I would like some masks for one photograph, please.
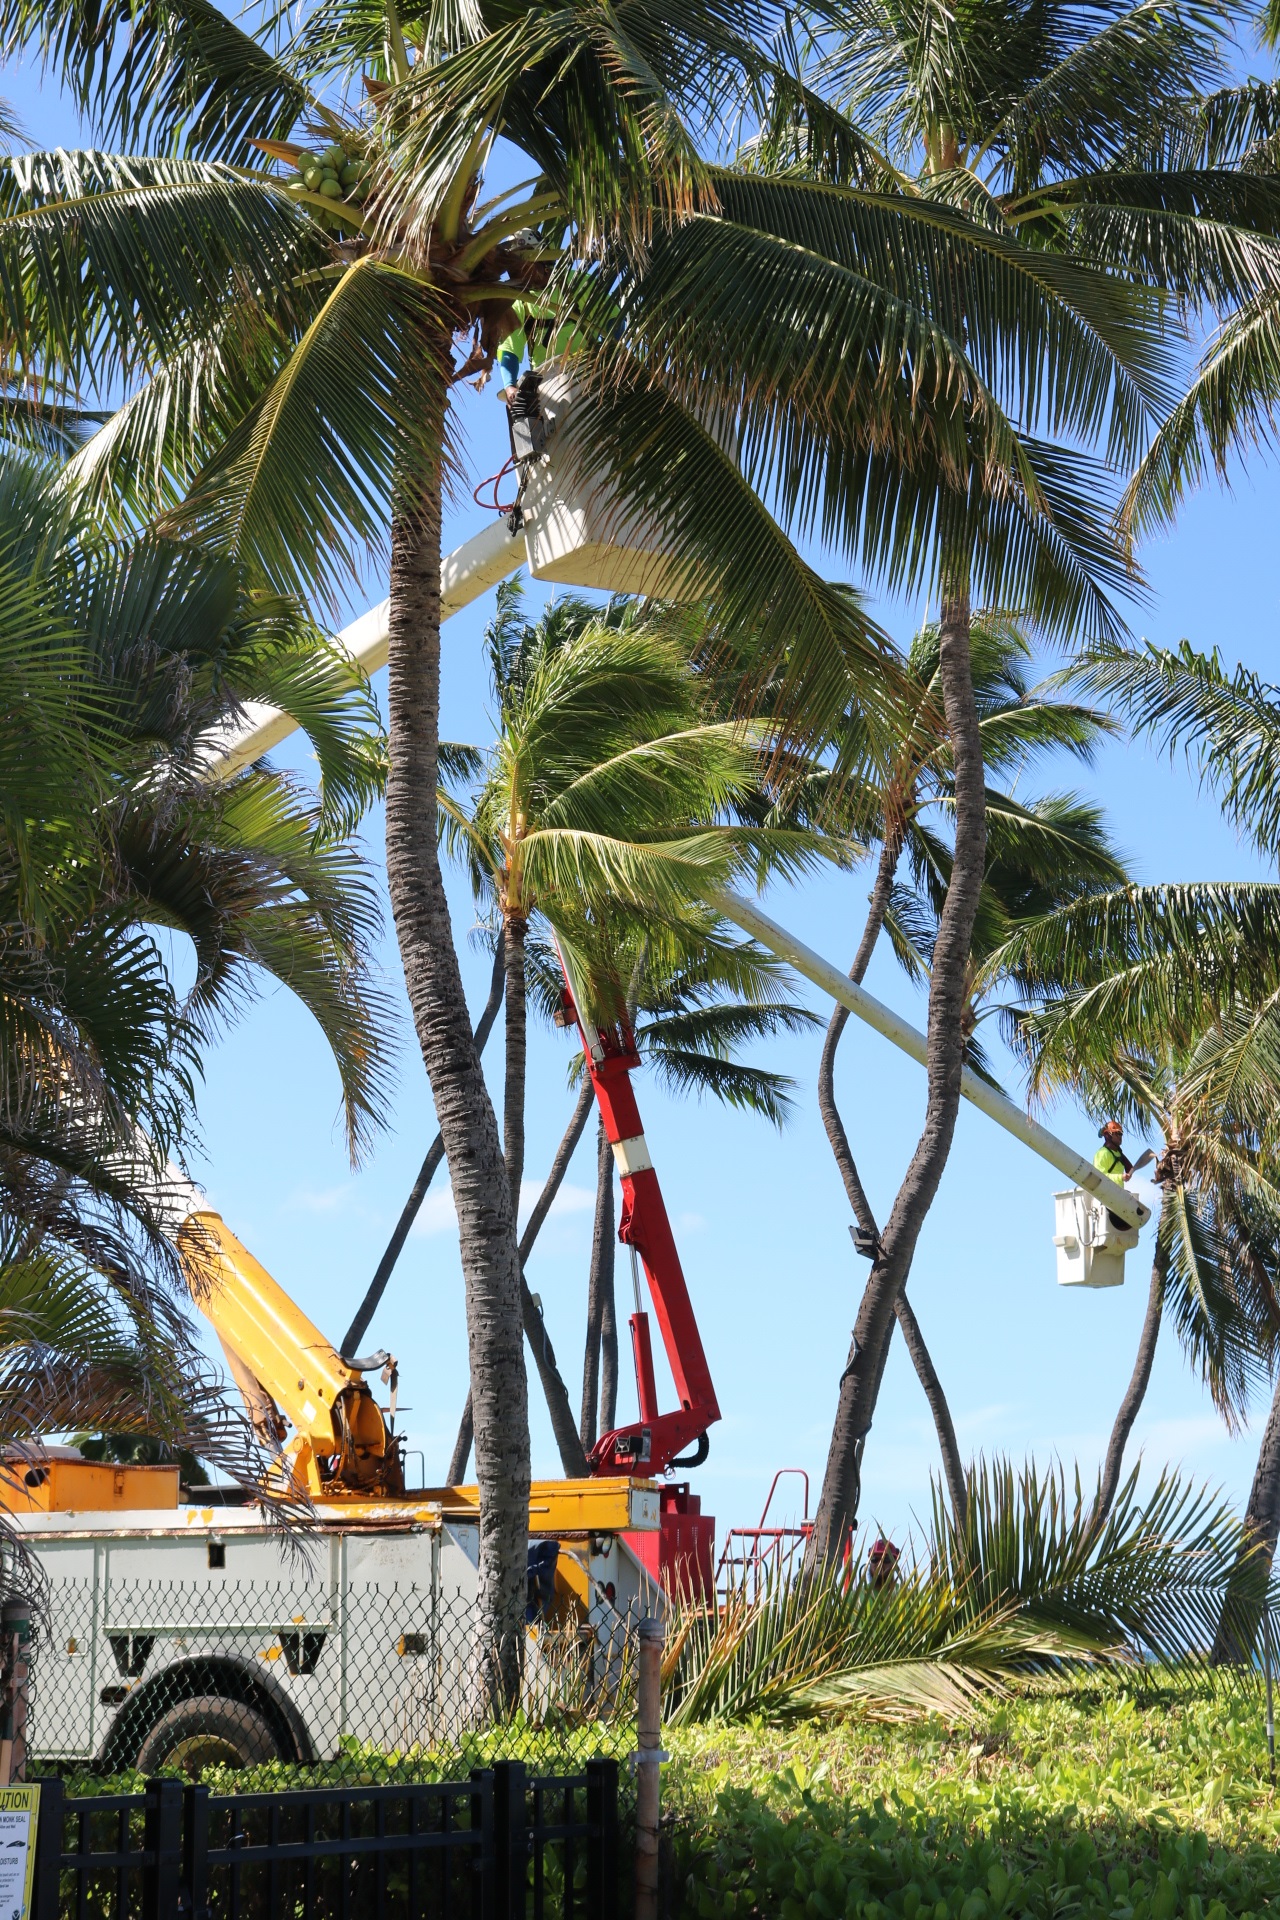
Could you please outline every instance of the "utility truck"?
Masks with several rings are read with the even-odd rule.
[[[29,1749],[40,1759],[94,1764],[106,1770],[332,1758],[347,1741],[399,1750],[436,1743],[467,1723],[478,1553],[478,1501],[475,1487],[406,1488],[402,1437],[394,1431],[397,1370],[391,1355],[343,1358],[195,1192],[177,1239],[197,1300],[215,1328],[258,1434],[275,1455],[269,1492],[309,1500],[312,1524],[290,1534],[270,1501],[243,1491],[181,1488],[178,1467],[92,1463],[67,1446],[4,1462],[0,1498],[48,1576],[48,1606],[28,1724]],[[530,1503],[530,1584],[525,1679],[527,1705],[602,1705],[619,1682],[629,1615],[654,1603],[643,1546],[661,1530],[662,1489],[646,1477],[615,1473],[532,1484]],[[381,1405],[367,1376],[379,1370],[389,1398]]]
[[[464,1717],[477,1558],[478,1501],[475,1487],[405,1488],[403,1440],[394,1430],[397,1368],[391,1355],[340,1355],[193,1188],[174,1228],[198,1305],[213,1323],[258,1434],[275,1451],[274,1488],[307,1495],[316,1519],[300,1546],[273,1520],[270,1502],[180,1488],[177,1468],[100,1466],[54,1446],[40,1462],[10,1461],[0,1496],[50,1577],[49,1631],[41,1650],[29,1731],[35,1755],[119,1767],[330,1756],[346,1739],[399,1749],[445,1737]],[[570,977],[564,1007],[575,1023],[623,1190],[619,1237],[633,1251],[637,1303],[630,1319],[638,1417],[599,1439],[586,1479],[535,1482],[530,1501],[530,1642],[525,1685],[548,1696],[601,1699],[617,1681],[626,1615],[676,1584],[713,1598],[713,1523],[675,1472],[702,1462],[720,1411],[630,1078],[640,1062],[625,1022],[606,1032],[582,1023]],[[537,579],[620,592],[671,592],[674,576],[661,539],[601,485],[583,483],[572,452],[572,385],[555,367],[524,377],[510,407],[517,505],[441,562],[442,616],[447,618],[526,563]],[[963,1095],[1069,1179],[1056,1198],[1059,1280],[1084,1286],[1115,1285],[1150,1210],[983,1080],[966,1071]],[[749,901],[724,889],[711,896],[719,911],[918,1061],[925,1060],[925,1037]],[[271,750],[294,729],[290,716],[252,703],[236,724],[205,742],[205,777],[224,781]],[[340,636],[355,662],[370,675],[388,660],[388,605],[383,602]],[[639,1270],[653,1302],[678,1404],[661,1410]],[[378,1403],[369,1375],[380,1374],[389,1401]]]

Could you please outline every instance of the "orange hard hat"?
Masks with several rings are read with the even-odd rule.
[[[1112,1119],[1108,1119],[1099,1131],[1104,1135],[1111,1133],[1120,1134],[1123,1132],[1123,1126],[1118,1120]]]

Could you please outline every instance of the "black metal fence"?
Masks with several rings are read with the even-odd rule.
[[[42,1780],[32,1920],[341,1920],[618,1920],[619,1869],[617,1761],[590,1760],[582,1772],[558,1777],[533,1776],[516,1760],[473,1771],[470,1780],[224,1794],[169,1778],[152,1780],[143,1794],[70,1797],[59,1777]]]

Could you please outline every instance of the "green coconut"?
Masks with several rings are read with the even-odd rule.
[[[330,174],[325,176],[321,182],[319,189],[320,194],[327,199],[337,199],[341,197],[342,189],[337,179]]]

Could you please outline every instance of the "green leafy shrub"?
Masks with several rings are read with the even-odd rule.
[[[1280,1910],[1280,1815],[1268,1775],[1260,1701],[1251,1686],[1216,1695],[1154,1690],[1140,1698],[1118,1689],[1004,1701],[956,1735],[935,1722],[888,1728],[856,1722],[673,1731],[666,1792],[674,1823],[674,1879],[682,1920],[898,1920],[1051,1920],[1247,1920]]]
[[[200,1770],[200,1782],[216,1794],[270,1792],[307,1787],[388,1785],[466,1779],[472,1769],[508,1759],[523,1761],[530,1774],[551,1775],[580,1772],[590,1758],[607,1757],[623,1758],[635,1748],[635,1724],[624,1722],[565,1723],[536,1726],[520,1713],[500,1725],[462,1736],[449,1745],[390,1750],[344,1736],[335,1755],[309,1765],[277,1760],[248,1767],[210,1766]],[[134,1770],[114,1775],[83,1775],[68,1769],[67,1790],[76,1796],[143,1792],[148,1777]],[[159,1774],[177,1777],[175,1768],[160,1768]]]

